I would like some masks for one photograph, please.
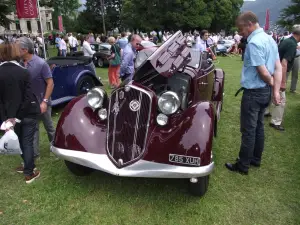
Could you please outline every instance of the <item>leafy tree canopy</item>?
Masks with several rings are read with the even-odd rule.
[[[291,0],[292,4],[286,8],[282,10],[280,17],[280,19],[278,22],[279,25],[286,28],[291,29],[292,26],[296,24],[300,24],[300,0]]]
[[[6,27],[10,24],[11,20],[7,18],[7,14],[8,15],[14,11],[15,11],[15,1],[11,0],[1,0],[0,3],[0,26]]]

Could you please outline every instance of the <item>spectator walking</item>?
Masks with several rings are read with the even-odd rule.
[[[59,46],[61,39],[61,38],[59,34],[57,34],[55,40],[55,42],[57,50],[57,56],[60,56],[60,44]]]
[[[270,126],[277,130],[281,131],[285,130],[282,124],[285,109],[286,101],[286,92],[287,74],[292,68],[296,54],[297,47],[297,43],[300,42],[300,26],[294,26],[293,28],[293,32],[291,37],[284,40],[283,40],[279,46],[279,51],[280,59],[282,67],[282,80],[280,90],[281,103],[280,104],[275,106],[271,113],[271,119]]]
[[[21,57],[23,61],[23,65],[26,67],[29,72],[31,80],[32,88],[33,92],[37,98],[40,108],[41,113],[38,118],[39,120],[43,122],[45,129],[47,133],[49,142],[52,143],[54,137],[55,131],[52,120],[51,115],[52,110],[51,103],[51,96],[54,86],[52,75],[51,71],[49,66],[45,60],[33,54],[33,43],[31,39],[23,37],[18,40],[20,47]],[[34,147],[35,157],[38,157],[40,153],[39,148],[39,124],[37,124],[35,133],[34,138]]]
[[[84,39],[82,46],[83,51],[84,55],[84,56],[93,57],[93,56],[95,53],[96,52],[92,50],[89,41],[88,43],[89,37],[90,36],[85,36]]]
[[[120,77],[122,81],[126,80],[127,79],[131,81],[134,73],[134,61],[136,54],[136,50],[137,48],[140,44],[142,40],[142,38],[138,35],[132,35],[131,40],[131,42],[127,44],[128,45],[124,48],[122,56],[122,60],[120,70]]]
[[[121,60],[121,47],[120,49],[119,45],[115,44],[115,39],[114,37],[110,37],[109,36],[108,41],[111,46],[111,55],[112,56],[108,57],[109,65],[108,75],[109,79],[109,83],[111,88],[117,88],[119,85],[119,75]]]
[[[242,135],[239,157],[235,163],[226,163],[225,165],[227,169],[234,172],[238,172],[247,176],[250,165],[257,167],[259,167],[261,163],[262,155],[264,148],[264,113],[271,99],[271,86],[273,86],[273,99],[275,104],[280,104],[280,97],[279,92],[282,73],[282,70],[279,58],[277,45],[271,36],[267,35],[259,25],[257,16],[251,12],[245,12],[238,17],[236,22],[239,32],[243,37],[247,38],[248,44],[245,52],[241,83],[242,87],[237,93],[236,95],[243,90],[243,96],[241,102],[240,123],[240,128]]]
[[[126,37],[126,33],[124,32],[121,33],[121,37],[117,42],[118,46],[122,49],[124,49],[128,43],[128,39]]]
[[[61,38],[61,39],[59,43],[60,56],[66,57],[67,49],[67,45],[62,35]]]
[[[40,108],[38,102],[31,89],[30,75],[28,71],[18,63],[20,56],[19,46],[14,43],[6,43],[0,45],[0,69],[0,121],[11,122],[14,126],[13,128],[19,139],[24,165],[17,168],[17,172],[24,174],[26,183],[30,183],[40,176],[40,171],[34,171],[35,166],[34,161],[34,135],[37,124],[37,118],[40,112]]]
[[[69,33],[68,41],[70,48],[70,52],[76,52],[77,50],[78,42],[76,38],[71,34],[73,33]]]

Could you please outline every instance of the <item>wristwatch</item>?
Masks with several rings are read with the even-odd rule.
[[[43,102],[48,103],[50,101],[47,99],[43,99]]]

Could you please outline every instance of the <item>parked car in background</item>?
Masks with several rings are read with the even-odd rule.
[[[80,95],[85,94],[90,90],[96,86],[102,86],[102,83],[96,75],[95,67],[93,63],[91,58],[82,56],[80,57],[56,57],[50,58],[47,62],[52,70],[52,74],[54,83],[54,89],[51,97],[53,106],[63,103],[67,102]]]
[[[219,40],[217,44],[216,54],[217,52],[217,54],[221,54],[226,55],[226,54],[231,52],[235,45],[235,41],[233,40],[227,40],[223,39],[225,40]]]
[[[98,170],[118,176],[133,177],[162,178],[179,178],[189,180],[189,189],[192,194],[202,197],[208,189],[209,177],[214,168],[213,151],[213,137],[217,135],[218,121],[222,108],[225,73],[220,69],[216,69],[207,52],[201,53],[186,46],[186,39],[179,30],[144,61],[136,70],[132,81],[126,81],[108,96],[104,89],[97,87],[93,88],[86,94],[72,100],[63,111],[58,123],[54,141],[51,147],[51,151],[60,158],[64,160],[68,169],[76,175],[87,175],[94,170]]]
[[[93,56],[93,61],[95,66],[100,67],[104,67],[109,65],[109,63],[107,59],[111,54],[110,48],[111,50],[111,45],[107,43],[100,43],[102,44],[97,43],[93,43],[92,45],[91,43],[91,48],[96,52]],[[76,52],[72,52],[67,54],[67,56],[74,56],[76,57],[83,56],[83,52],[82,51],[78,51]]]

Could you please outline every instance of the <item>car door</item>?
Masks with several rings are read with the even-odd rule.
[[[52,74],[54,83],[54,89],[52,95],[52,99],[55,100],[64,97],[68,95],[68,91],[66,87],[66,78],[68,75],[68,66],[64,66],[56,65],[53,70]]]

